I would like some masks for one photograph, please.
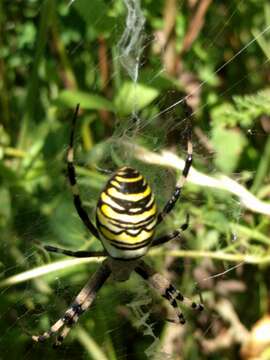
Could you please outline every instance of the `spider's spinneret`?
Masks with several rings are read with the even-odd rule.
[[[136,170],[130,167],[123,167],[116,172],[107,183],[99,198],[96,213],[96,219],[98,231],[103,244],[105,248],[111,257],[121,259],[133,259],[144,255],[149,247],[153,238],[155,229],[157,222],[157,209],[155,199],[151,189],[142,175]]]

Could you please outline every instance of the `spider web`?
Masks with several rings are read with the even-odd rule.
[[[41,325],[45,330],[59,317],[98,265],[94,262],[65,268],[60,272],[53,272],[40,278],[18,284],[15,292],[13,286],[3,287],[1,293],[3,300],[1,318],[3,324],[0,339],[1,355],[3,359],[13,356],[12,347],[18,336],[22,338],[21,359],[49,358],[82,359],[90,358],[105,359],[178,359],[186,356],[185,331],[174,324],[168,324],[163,328],[167,308],[161,307],[156,296],[134,276],[124,284],[114,284],[110,282],[102,289],[94,304],[72,332],[63,347],[56,353],[49,343],[37,347],[27,339]],[[109,138],[93,148],[86,154],[81,152],[80,143],[82,133],[76,133],[78,152],[76,156],[83,198],[91,216],[101,187],[106,182],[107,174],[124,164],[137,167],[149,180],[157,196],[158,204],[162,207],[173,191],[176,179],[175,170],[143,162],[135,156],[138,145],[156,154],[167,148],[173,143],[173,151],[183,158],[186,151],[187,132],[190,119],[186,118],[181,111],[184,98],[193,99],[213,78],[231,67],[242,56],[249,51],[255,51],[258,41],[270,31],[270,26],[262,26],[260,31],[244,43],[237,52],[210,74],[205,74],[206,79],[196,83],[186,96],[168,89],[160,96],[153,95],[154,105],[151,111],[146,108],[141,109],[141,92],[141,81],[146,52],[158,43],[158,31],[153,39],[148,35],[144,3],[133,0],[124,0],[122,6],[123,16],[114,27],[116,52],[111,63],[117,62],[132,94],[132,99],[125,99],[133,104],[130,114],[125,114],[118,119]],[[74,248],[74,238],[79,249],[91,248],[100,249],[100,245],[89,239],[83,226],[75,214],[64,178],[59,181],[59,162],[63,159],[66,149],[66,140],[61,141],[61,150],[59,158],[49,158],[51,176],[57,179],[57,186],[51,186],[46,193],[40,194],[43,202],[49,206],[42,212],[38,212],[39,206],[34,199],[26,206],[30,196],[22,191],[17,190],[16,196],[20,205],[14,221],[19,232],[2,232],[2,264],[5,264],[5,255],[10,256],[13,265],[3,268],[3,278],[46,264],[50,258],[41,248],[41,243],[51,243],[63,247]],[[222,281],[231,280],[231,272],[237,276],[241,270],[241,260],[235,265],[224,262],[215,267],[210,259],[199,259],[197,268],[189,261],[175,260],[165,254],[161,262],[157,259],[156,269],[165,271],[172,282],[179,280],[179,267],[184,283],[188,285],[185,292],[199,298],[200,287],[204,298],[213,288],[222,286]],[[214,210],[212,221],[207,219],[213,228],[207,235],[205,242],[217,249],[222,249],[229,237],[231,248],[241,239],[240,224],[244,211],[238,198],[215,190],[213,194],[215,208],[222,213],[222,219],[217,219]],[[204,206],[207,199],[197,195],[199,191],[190,186],[190,195],[185,191],[181,206],[177,206],[176,215],[172,214],[167,223],[166,230],[178,228],[188,211],[190,201],[195,208]],[[241,10],[242,2],[232,4],[225,18],[211,27],[204,45],[209,51],[217,45],[219,40]],[[207,123],[204,135],[192,136],[195,160],[199,160],[198,165],[215,159],[216,153],[203,149],[209,145],[210,127]],[[247,82],[251,74],[247,73],[235,79],[235,83],[221,91],[220,97],[234,96],[234,90]],[[198,337],[206,337],[213,327],[213,333],[219,325],[215,318],[220,314],[210,316],[197,333]],[[75,59],[81,47],[88,45],[82,34],[79,39],[74,33],[75,43],[69,51],[69,57]],[[145,83],[152,89],[159,75],[167,72],[161,60],[160,69],[154,71]],[[223,216],[232,225],[227,234],[220,235],[213,224],[217,221],[223,224]],[[74,9],[80,0],[63,1],[59,17]],[[94,158],[96,169],[102,170],[98,178],[91,179],[91,173],[84,169]],[[193,114],[194,120],[212,99],[204,99],[200,105],[194,107]],[[47,141],[55,143],[60,132],[51,124],[52,136],[48,135]],[[30,246],[22,253],[17,253],[16,245],[21,239]],[[218,172],[217,165],[208,165],[209,175],[214,176]],[[239,182],[244,181],[246,174],[234,173],[233,178]],[[178,250],[180,244],[174,243],[165,247],[170,251]],[[250,139],[258,135],[257,130],[249,127]],[[193,247],[185,242],[181,243],[181,248],[188,251]],[[188,334],[193,334],[197,327],[188,324]],[[109,11],[112,3],[107,1],[104,11]],[[235,287],[243,291],[242,283],[235,282]],[[112,73],[107,81],[115,81],[116,74]],[[103,13],[96,18],[96,23],[102,22]],[[190,313],[187,321],[192,323],[194,314]],[[47,222],[46,211],[50,214],[51,220]],[[63,139],[68,137],[68,128],[63,135]],[[194,354],[194,359],[200,359],[200,354]],[[194,223],[198,226],[197,221],[191,220],[191,229]],[[92,76],[99,70],[94,66]],[[184,274],[184,268],[190,270],[188,275]],[[268,66],[268,59],[261,66]],[[3,192],[3,204],[7,194]],[[10,247],[13,252],[13,258],[10,254]],[[134,341],[140,344],[139,350]],[[195,278],[187,279],[192,274]],[[178,137],[175,142],[175,132]],[[261,131],[260,136],[266,135]]]

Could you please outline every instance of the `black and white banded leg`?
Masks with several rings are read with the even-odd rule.
[[[158,292],[159,292],[161,296],[168,300],[171,306],[173,307],[176,317],[173,322],[184,324],[185,322],[185,318],[180,310],[177,305],[177,301],[179,301],[188,307],[194,310],[202,311],[204,307],[202,304],[197,303],[182,295],[167,279],[157,272],[143,261],[141,260],[135,270],[143,279],[147,281],[150,286]]]
[[[180,237],[181,233],[185,231],[188,228],[189,224],[189,216],[187,213],[186,222],[181,225],[179,230],[176,230],[171,233],[167,234],[153,240],[151,244],[151,247],[156,246],[158,246],[165,243]]]
[[[72,257],[80,258],[97,257],[102,257],[107,256],[107,254],[105,250],[103,251],[72,251],[67,249],[63,249],[61,248],[48,245],[45,245],[44,248],[46,251],[51,252],[63,254]]]
[[[184,168],[180,177],[178,181],[177,182],[174,192],[171,198],[166,204],[162,211],[159,213],[158,218],[157,224],[161,223],[167,214],[169,214],[174,207],[176,203],[181,196],[181,192],[183,187],[185,183],[191,167],[193,158],[193,149],[191,139],[191,129],[188,129],[187,151],[187,156],[185,162]]]
[[[91,305],[95,298],[98,291],[103,285],[108,278],[111,273],[111,271],[105,260],[79,293],[70,307],[67,309],[62,318],[61,318],[51,326],[51,328],[42,335],[36,335],[32,336],[32,339],[37,342],[43,342],[53,336],[58,335],[55,344],[57,346],[61,345],[61,344],[73,325],[77,322],[81,314],[83,314]],[[62,332],[59,335],[59,331],[63,328]]]
[[[69,145],[67,153],[67,169],[68,177],[71,188],[73,195],[73,199],[75,207],[79,216],[85,225],[88,229],[95,237],[99,239],[99,235],[96,228],[90,220],[86,211],[83,207],[78,188],[76,177],[76,172],[74,164],[74,149],[73,145],[74,141],[74,136],[76,121],[78,116],[79,108],[79,103],[75,110],[72,121],[72,125]]]

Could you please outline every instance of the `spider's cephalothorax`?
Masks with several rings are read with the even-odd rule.
[[[110,256],[114,258],[123,259],[132,259],[137,258],[145,254],[153,239],[155,227],[157,223],[157,209],[154,196],[150,187],[142,175],[136,170],[130,167],[123,167],[116,172],[107,183],[99,198],[96,213],[96,223],[102,243]]]
[[[79,109],[79,104],[74,114],[69,147],[67,153],[67,163],[68,177],[73,195],[74,204],[79,216],[87,228],[94,237],[102,241],[105,251],[73,251],[45,245],[46,250],[75,257],[95,257],[102,256],[106,257],[98,269],[90,278],[61,318],[52,325],[49,330],[40,335],[32,337],[34,341],[42,342],[54,335],[57,335],[55,345],[60,345],[78,319],[91,305],[98,291],[111,275],[118,281],[126,281],[134,270],[139,275],[164,298],[168,301],[174,311],[173,322],[184,324],[185,319],[177,304],[178,301],[195,310],[202,310],[203,306],[185,297],[167,280],[139,258],[146,253],[149,247],[160,245],[178,237],[180,233],[188,227],[188,219],[179,229],[154,239],[154,233],[156,226],[160,224],[168,213],[173,209],[176,202],[179,198],[190,169],[192,161],[192,145],[189,133],[186,159],[184,168],[173,193],[163,209],[158,213],[153,193],[143,177],[138,171],[130,167],[123,167],[116,172],[107,183],[99,198],[96,213],[96,227],[92,222],[83,206],[77,185],[73,145],[75,124]]]

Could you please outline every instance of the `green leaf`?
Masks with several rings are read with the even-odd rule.
[[[86,0],[79,0],[75,2],[74,6],[77,10],[80,15],[84,20],[87,24],[95,25],[95,24],[103,13],[104,16],[106,13],[106,7],[103,0],[90,0],[92,1]]]
[[[117,19],[108,16],[108,10],[106,5],[103,0],[78,0],[74,2],[74,6],[77,10],[80,16],[91,29],[95,31],[97,35],[104,34],[112,29]]]
[[[219,126],[221,123],[225,126],[233,127],[237,125],[237,123],[241,123],[241,114],[237,112],[235,112],[233,105],[227,102],[226,102],[219,104],[212,108],[211,113],[211,118],[213,119],[212,124],[213,127]]]
[[[117,112],[123,115],[127,115],[133,112],[134,110],[138,111],[142,109],[148,105],[159,95],[159,91],[157,89],[141,84],[135,84],[131,82],[125,82],[121,88],[116,96],[115,101],[115,105]]]
[[[259,117],[263,115],[270,115],[270,89],[265,89],[260,91],[255,94],[242,96],[233,96],[233,103],[224,103],[219,105],[212,109],[211,114],[212,119],[213,117],[213,126],[220,125],[221,122],[223,125],[232,127],[238,125],[247,128],[253,125],[255,120]]]
[[[229,130],[218,126],[212,129],[212,142],[214,146],[216,152],[215,163],[218,168],[223,172],[227,173],[231,173],[236,168],[241,153],[246,143],[246,139],[241,133],[234,130]]]
[[[73,90],[63,90],[59,95],[58,100],[57,98],[57,103],[67,106],[71,108],[75,108],[78,103],[80,104],[81,108],[86,109],[97,110],[101,110],[101,109],[110,111],[114,111],[114,107],[112,103],[112,102],[101,96],[87,93],[85,92]]]

